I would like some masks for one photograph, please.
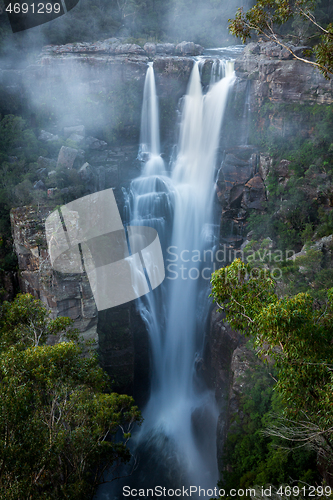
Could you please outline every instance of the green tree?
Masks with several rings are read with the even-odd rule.
[[[19,295],[12,304],[4,303],[1,309],[0,324],[0,496],[9,500],[26,499],[92,499],[98,485],[112,475],[118,465],[129,460],[130,454],[126,444],[130,436],[130,430],[134,423],[141,421],[141,416],[131,397],[108,392],[109,382],[107,375],[98,365],[96,356],[77,340],[77,331],[70,329],[71,321],[67,318],[50,319],[48,313],[41,303],[30,295]],[[46,340],[56,334],[67,340],[50,346]]]
[[[264,37],[264,39],[276,42],[300,61],[315,66],[328,78],[333,72],[333,24],[328,21],[327,16],[317,9],[318,3],[314,0],[257,0],[254,6],[245,13],[243,8],[238,8],[235,18],[229,20],[229,29],[232,34],[242,39],[244,43],[254,34]],[[312,47],[307,50],[302,54],[297,48],[286,41],[286,37],[282,37],[278,30],[284,24],[288,23],[288,30],[294,33],[301,32],[298,37],[301,44],[311,43]]]
[[[260,357],[273,359],[278,369],[278,377],[276,388],[279,392],[285,409],[281,418],[268,429],[268,433],[314,449],[325,463],[331,462],[333,455],[333,366],[331,362],[333,354],[333,289],[328,290],[326,303],[321,306],[308,293],[301,293],[291,297],[279,297],[275,292],[275,282],[261,269],[256,272],[238,258],[230,265],[215,272],[212,277],[212,297],[226,313],[227,319],[232,327],[243,331],[254,338],[256,348]]]

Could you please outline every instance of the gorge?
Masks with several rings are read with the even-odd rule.
[[[311,137],[313,124],[306,120],[301,108],[306,105],[329,106],[332,102],[331,81],[327,81],[317,72],[289,59],[268,44],[250,44],[235,62],[236,79],[232,74],[209,87],[203,100],[202,87],[208,87],[211,75],[220,63],[215,56],[194,63],[192,54],[160,55],[159,50],[177,50],[152,44],[143,49],[128,47],[110,55],[113,42],[48,48],[37,64],[15,75],[17,87],[34,100],[34,112],[55,112],[58,118],[42,141],[56,142],[55,135],[66,134],[70,142],[62,145],[63,154],[75,156],[70,167],[62,165],[57,146],[53,157],[38,160],[49,175],[55,167],[77,172],[85,189],[100,190],[113,187],[118,205],[123,210],[124,222],[151,225],[157,229],[165,250],[172,245],[177,252],[197,250],[200,254],[215,244],[220,248],[237,249],[245,242],[246,233],[243,229],[248,213],[265,211],[267,200],[268,174],[277,171],[282,185],[293,175],[282,157],[277,162],[269,152],[251,141],[256,131],[265,128],[283,140],[298,134]],[[208,281],[199,285],[200,280],[167,280],[164,286],[140,301],[138,310],[132,303],[97,314],[87,280],[82,277],[56,275],[48,265],[42,224],[50,209],[42,203],[35,208],[12,209],[13,238],[19,259],[21,289],[41,298],[55,315],[70,315],[85,336],[99,342],[101,364],[113,378],[116,390],[136,393],[142,405],[146,404],[145,422],[137,437],[139,444],[150,431],[152,448],[162,447],[167,460],[171,440],[175,440],[192,466],[187,482],[215,487],[218,473],[215,460],[215,427],[218,416],[213,397],[205,386],[216,392],[220,412],[218,430],[218,455],[220,459],[224,437],[232,352],[240,342],[239,336],[224,324],[221,316],[213,312],[211,331],[204,337],[206,326],[209,322]],[[159,146],[156,110],[151,107],[152,138],[147,140],[149,126],[141,116],[138,95],[142,95],[148,60],[148,79],[153,97],[146,100],[154,103],[152,67],[155,71],[157,92],[160,102],[162,150]],[[190,89],[183,100],[178,151],[174,150],[178,100],[183,96],[187,85]],[[214,179],[219,206],[215,203],[214,213],[219,212],[221,232],[218,242],[218,220],[212,217]],[[44,172],[41,176],[41,200],[57,195],[57,190],[47,194]],[[139,157],[144,166],[140,177],[136,159],[140,124],[142,133]],[[6,83],[14,75],[7,70],[0,74],[7,92],[16,94]],[[174,466],[182,482],[182,457],[177,455]],[[249,133],[243,131],[248,127],[239,120],[244,117],[248,120],[257,115],[257,123],[249,125]],[[219,133],[224,107],[226,107],[227,126]],[[201,273],[200,263],[190,263],[195,277]],[[120,135],[131,139],[117,147]],[[234,79],[234,85],[226,104],[227,89]],[[238,371],[235,361],[240,351],[234,354],[232,372]],[[36,81],[36,75],[42,75],[39,86],[28,84]],[[207,470],[201,463],[197,448],[201,450]],[[297,104],[291,111],[278,105]],[[169,411],[174,419],[171,423],[164,417]],[[59,109],[51,103],[58,99],[62,100]],[[251,118],[244,111],[246,104],[251,110]],[[186,50],[201,50],[190,44]],[[126,86],[126,98],[119,95]],[[48,189],[69,189],[54,185]],[[166,162],[171,155],[172,168]],[[149,345],[155,354],[150,358]],[[331,207],[329,199],[322,204]],[[268,100],[272,107],[265,111]],[[183,296],[189,297],[184,305]]]

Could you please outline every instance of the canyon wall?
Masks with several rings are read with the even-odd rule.
[[[77,151],[79,164],[71,165],[80,175],[86,189],[91,192],[112,187],[120,210],[124,205],[122,188],[128,188],[131,179],[140,174],[136,157],[139,138],[141,103],[145,75],[148,61],[153,61],[159,97],[163,142],[168,153],[174,141],[178,100],[184,95],[193,63],[192,56],[202,50],[193,44],[183,45],[183,50],[171,44],[147,44],[144,49],[113,40],[94,44],[79,44],[46,48],[37,62],[20,72],[1,71],[0,79],[8,94],[14,96],[20,88],[33,113],[53,117],[43,140],[47,141],[66,136]],[[256,43],[246,46],[243,55],[235,61],[237,79],[227,110],[228,127],[222,140],[216,186],[216,209],[221,215],[221,248],[237,249],[246,241],[245,221],[251,210],[265,211],[267,199],[266,177],[271,169],[280,169],[282,184],[288,178],[288,164],[281,162],[275,166],[269,152],[249,144],[248,122],[251,113],[260,113],[264,106],[272,106],[264,121],[256,120],[256,131],[270,127],[280,137],[287,139],[297,132],[311,136],[311,128],[302,115],[302,105],[330,106],[333,102],[332,81],[326,79],[313,67],[295,60],[277,46],[269,43]],[[88,281],[84,275],[61,275],[52,270],[47,256],[43,222],[51,209],[38,206],[14,209],[11,216],[14,242],[19,261],[21,290],[40,298],[50,309],[53,316],[69,315],[85,336],[98,341],[101,363],[113,379],[115,390],[138,394],[139,402],[146,400],[149,383],[149,341],[142,321],[132,303],[97,314]],[[198,367],[209,385],[214,390],[221,409],[218,428],[218,457],[221,461],[224,440],[232,412],[237,412],[237,395],[241,394],[240,376],[247,368],[246,355],[250,357],[239,334],[232,331],[221,316],[213,312],[207,338],[204,358]],[[203,79],[207,84],[211,68],[209,60],[203,67]],[[55,163],[47,165],[45,175],[49,176]],[[47,160],[59,161],[58,152]],[[296,105],[287,111],[283,105]]]

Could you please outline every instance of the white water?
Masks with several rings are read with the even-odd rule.
[[[140,145],[138,159],[146,162],[144,170],[144,175],[147,176],[155,174],[162,174],[164,170],[164,163],[160,155],[160,142],[159,125],[158,102],[156,93],[153,63],[148,63],[148,68],[145,81],[143,99],[141,120],[140,139]]]
[[[131,183],[131,225],[140,224],[151,225],[158,231],[164,251],[171,245],[172,251],[178,255],[178,261],[172,264],[172,276],[167,270],[167,279],[156,292],[148,294],[139,304],[141,314],[145,321],[150,335],[152,355],[152,383],[150,399],[143,413],[144,423],[136,438],[138,443],[149,442],[162,461],[175,461],[182,470],[180,476],[189,484],[213,489],[216,485],[218,474],[216,462],[215,434],[217,413],[213,397],[200,382],[195,370],[196,359],[202,355],[204,331],[209,305],[207,280],[198,279],[203,267],[201,262],[190,262],[191,272],[190,277],[184,273],[184,263],[180,256],[189,257],[195,250],[199,256],[211,244],[207,239],[207,229],[212,221],[213,180],[221,127],[229,89],[234,80],[232,63],[214,63],[210,88],[207,94],[203,96],[199,70],[199,62],[195,62],[183,106],[177,157],[170,176],[165,173],[163,162],[160,157],[160,147],[158,127],[158,109],[152,64],[148,68],[145,86],[142,116],[141,143],[139,157],[147,160],[141,177]],[[204,430],[207,443],[200,442],[200,429],[210,425],[212,429]],[[165,252],[165,265],[169,265],[170,252]],[[220,79],[222,72],[226,72],[226,78]]]
[[[157,98],[152,63],[148,68],[145,85],[139,158],[144,164],[141,176],[132,182],[127,202],[130,215],[130,225],[144,225],[154,227],[158,232],[164,253],[166,278],[162,285],[138,301],[139,310],[149,332],[151,349],[151,388],[150,399],[143,411],[144,423],[134,438],[141,463],[127,484],[132,481],[132,488],[152,488],[157,485],[172,488],[193,485],[203,488],[215,488],[218,477],[216,454],[216,424],[218,415],[213,394],[208,390],[196,370],[196,365],[203,353],[205,327],[209,309],[209,270],[205,280],[198,277],[208,262],[192,261],[186,262],[193,254],[202,255],[204,250],[212,247],[212,209],[216,155],[219,144],[222,122],[229,90],[235,78],[232,63],[222,63],[224,78],[218,81],[219,68],[217,62],[212,73],[212,80],[208,93],[203,96],[199,68],[199,60],[194,65],[183,105],[177,156],[172,166],[171,173],[167,173],[160,153]],[[170,246],[173,254],[171,259]]]

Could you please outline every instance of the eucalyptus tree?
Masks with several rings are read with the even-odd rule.
[[[314,0],[258,0],[246,13],[242,7],[238,9],[234,18],[229,20],[229,29],[232,34],[242,39],[244,43],[255,34],[265,40],[274,41],[292,54],[294,58],[318,68],[326,78],[331,77],[333,70],[333,29],[331,8],[329,4],[325,6],[325,2],[318,2]],[[298,44],[310,44],[305,50],[299,51]],[[281,26],[288,24],[288,33],[280,32]],[[286,35],[291,39],[294,37],[295,44],[288,43]],[[302,32],[300,37],[297,31]]]
[[[307,293],[300,293],[294,296],[279,297],[275,290],[275,282],[268,274],[265,269],[251,270],[250,266],[237,259],[232,264],[213,273],[211,282],[212,286],[212,295],[220,309],[224,309],[228,321],[233,328],[243,331],[254,339],[254,344],[260,357],[274,363],[278,369],[276,388],[279,392],[284,406],[284,412],[267,431],[271,435],[279,436],[288,441],[314,449],[326,464],[330,463],[333,457],[333,327],[333,289],[328,290],[326,302],[321,305]]]
[[[71,328],[72,321],[67,318],[50,319],[49,314],[40,301],[29,295],[20,295],[11,303],[4,302],[0,314],[0,497],[10,500],[25,499],[64,499],[77,500],[92,499],[99,483],[114,479],[118,464],[128,461],[131,455],[126,445],[133,425],[141,422],[141,416],[131,397],[108,392],[110,388],[108,377],[99,366],[97,357],[89,347],[80,343],[77,332]],[[63,341],[52,345],[46,344],[53,334],[63,336]]]

